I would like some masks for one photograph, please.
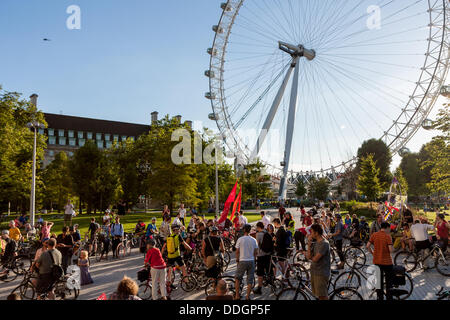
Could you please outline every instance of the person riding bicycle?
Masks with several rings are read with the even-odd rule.
[[[435,231],[434,225],[426,224],[422,223],[420,220],[416,220],[414,224],[410,227],[411,234],[415,241],[415,245],[417,252],[424,250],[425,257],[428,255],[432,244],[429,236],[428,231]],[[432,267],[425,265],[424,268],[426,269]],[[428,258],[426,262],[431,263]]]
[[[257,231],[256,238],[258,245],[258,252],[256,260],[257,273],[258,279],[258,287],[254,289],[254,294],[258,295],[262,294],[263,281],[263,277],[273,271],[270,267],[271,260],[270,262],[271,255],[274,250],[274,242],[270,234],[265,230],[263,222],[258,222],[256,226]]]
[[[225,251],[223,242],[221,237],[218,236],[218,230],[216,226],[210,227],[210,232],[209,236],[204,239],[202,243],[202,247],[201,251],[204,262],[207,268],[205,275],[209,278],[217,278],[220,274],[221,270],[218,264],[220,261],[217,260],[219,252],[224,253]]]
[[[146,226],[144,222],[141,220],[139,220],[135,227],[135,230],[134,231],[136,235],[140,235],[144,234],[145,230],[146,230]]]
[[[8,265],[14,258],[16,254],[17,245],[16,241],[15,241],[9,237],[9,231],[7,230],[3,230],[2,232],[2,236],[1,236],[5,244],[5,248],[2,252],[1,259],[2,270],[0,272],[0,278],[6,278],[8,274]]]
[[[161,251],[163,252],[167,250],[168,261],[167,264],[169,268],[168,273],[168,279],[171,279],[173,268],[177,266],[181,268],[183,276],[187,276],[187,273],[185,265],[181,256],[180,245],[184,246],[186,250],[190,251],[191,247],[184,241],[180,235],[180,227],[177,225],[172,225],[172,233],[167,237],[166,242],[163,247]],[[174,289],[173,283],[171,283],[171,287]]]
[[[153,217],[150,224],[148,224],[146,231],[145,238],[147,241],[152,238],[152,237],[158,233],[158,230],[156,225],[156,221],[157,221],[156,217]]]
[[[62,263],[62,255],[60,251],[55,248],[56,244],[56,240],[52,238],[48,240],[48,250],[42,253],[38,260],[35,264],[39,271],[39,275],[36,290],[38,294],[43,294],[48,293],[50,299],[54,299],[53,287],[54,283],[58,280],[57,277],[62,275],[56,275],[54,272],[54,265],[61,267]]]

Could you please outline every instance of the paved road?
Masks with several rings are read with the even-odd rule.
[[[84,300],[92,300],[104,293],[108,295],[114,292],[118,283],[124,275],[136,279],[137,272],[143,267],[143,255],[139,253],[135,248],[132,255],[123,260],[111,260],[106,262],[96,263],[95,261],[91,267],[91,275],[95,282],[94,284],[83,286],[80,295],[79,299]],[[409,299],[418,300],[433,300],[440,287],[450,288],[450,278],[443,277],[434,270],[424,272],[415,272],[412,274],[414,281],[415,288],[413,294]],[[184,292],[179,288],[173,292],[172,298],[176,300],[201,300],[205,298],[204,289],[188,294]],[[0,282],[0,300],[5,300],[8,294],[21,282],[17,279],[10,283],[6,283]],[[255,300],[270,300],[275,298],[271,293],[269,288],[264,288],[262,296],[254,296]],[[233,257],[226,275],[234,275],[236,268],[234,256]],[[361,292],[366,299],[369,293],[365,288]],[[298,213],[292,211],[296,219],[298,224]],[[271,217],[276,216],[276,212],[270,212]],[[369,255],[367,262],[372,261]]]

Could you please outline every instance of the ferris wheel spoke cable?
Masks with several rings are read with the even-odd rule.
[[[373,43],[366,43],[362,41],[344,46],[336,46],[332,48],[335,50],[339,49],[356,48],[363,47],[378,46],[391,45],[389,46],[396,45],[400,45],[416,43],[422,43],[424,39],[416,39],[418,40],[398,41],[383,42]]]
[[[286,71],[289,68],[290,64],[282,68],[281,72],[278,73],[278,74],[264,91],[261,96],[257,99],[239,120],[236,124],[235,128],[239,128],[242,123],[245,119],[255,108],[259,103],[267,94],[279,79]]]
[[[378,109],[368,100],[360,94],[353,89],[352,86],[349,86],[344,83],[341,80],[330,73],[331,78],[335,79],[334,80],[343,90],[349,97],[349,98],[355,102],[355,105],[359,105],[361,104],[356,101],[354,96],[355,95],[359,97],[369,105],[374,107],[374,111]],[[382,133],[384,129],[378,123],[373,120],[373,116],[369,114],[367,110],[365,108],[361,108],[362,111],[367,115],[367,119],[369,119],[380,128],[380,129]],[[360,125],[362,129],[366,132],[367,136],[371,136],[370,135],[366,128],[361,125]],[[354,116],[356,123],[360,124],[360,119]],[[350,91],[354,93],[354,95],[349,94],[345,88],[348,88],[348,91]],[[349,110],[348,110],[351,115],[353,115],[353,113]],[[327,73],[329,71],[325,69],[324,69]],[[346,76],[345,74],[342,75]],[[351,79],[353,78],[348,78]]]
[[[348,78],[352,81],[358,86],[360,86],[366,89],[376,95],[381,99],[396,107],[398,109],[402,110],[402,108],[397,106],[391,101],[387,100],[386,95],[392,98],[401,102],[402,104],[403,100],[398,97],[393,95],[389,92],[385,90],[386,86],[379,85],[378,81],[373,81],[369,78],[365,77],[360,74],[341,67],[333,61],[328,61],[324,59],[325,62],[331,65],[334,69],[338,71],[343,75]],[[395,91],[401,95],[408,97],[405,93],[393,88],[389,88],[393,91]],[[353,75],[358,81],[352,78],[349,78],[348,75],[349,73]],[[373,90],[373,87],[376,87],[377,90]],[[377,110],[380,108],[373,107]],[[381,95],[382,92],[385,95]]]
[[[272,30],[268,29],[267,28],[248,18],[244,15],[241,15],[241,18],[245,21],[241,21],[238,25],[246,29],[262,36],[270,39],[276,42],[280,40],[280,35],[276,33],[273,32],[273,28]]]

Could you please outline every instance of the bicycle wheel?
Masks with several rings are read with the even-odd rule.
[[[357,290],[350,288],[343,287],[336,290],[332,292],[329,299],[332,300],[363,300],[363,297],[359,294]]]
[[[14,291],[18,290],[22,299],[25,300],[35,300],[36,296],[36,289],[34,285],[29,281],[23,284],[22,284],[14,290]]]
[[[436,257],[435,262],[435,266],[437,270],[441,275],[449,277],[450,275],[450,264],[449,266],[450,259],[448,255],[442,255],[440,254]]]
[[[120,243],[116,249],[116,255],[119,259],[123,259],[126,255],[126,247],[122,244],[124,243]]]
[[[18,276],[18,274],[12,271],[12,267],[11,269],[8,269],[6,273],[6,276],[1,277],[0,280],[6,283],[14,281]]]
[[[282,300],[280,301],[287,300],[285,301],[304,300],[310,300],[306,294],[301,290],[294,289],[290,288],[286,288],[281,291],[276,298],[276,300]]]
[[[362,268],[366,265],[366,261],[367,261],[366,255],[362,249],[357,247],[349,247],[344,253],[344,259],[346,264],[351,268],[361,269]]]
[[[398,294],[393,298],[399,300],[404,300],[408,299],[411,295],[414,289],[414,284],[411,276],[407,273],[405,273],[406,281],[405,285],[403,286],[401,286],[401,293]]]
[[[95,252],[95,258],[97,262],[99,262],[101,258],[104,247],[104,243],[102,242],[99,243],[95,245],[95,249],[94,254]]]
[[[206,297],[213,295],[216,293],[216,286],[219,279],[210,279],[205,287],[205,293]]]
[[[416,255],[410,252],[406,251],[402,251],[398,253],[397,253],[394,259],[394,264],[399,266],[403,266],[406,270],[406,272],[410,273],[416,269],[417,265],[417,259]]]
[[[151,282],[145,282],[139,285],[138,293],[138,297],[142,299],[143,300],[151,300],[152,298],[152,286]]]
[[[341,274],[337,277],[333,284],[333,287],[334,291],[341,288],[347,288],[354,289],[358,290],[361,286],[361,281],[360,277],[357,273],[349,271]]]
[[[223,255],[223,271],[225,272],[227,270],[231,260],[231,256],[229,252],[226,251]]]
[[[206,287],[209,281],[209,278],[205,276],[205,271],[200,271],[197,275],[196,280],[198,287],[203,289],[204,288]]]
[[[195,278],[191,275],[187,275],[189,276],[184,276],[181,281],[181,287],[183,291],[187,292],[191,292],[195,290],[197,286],[197,282]]]
[[[292,288],[296,289],[301,281],[306,282],[310,280],[309,273],[301,264],[294,264],[288,266],[289,277],[287,277],[287,281],[288,285]]]
[[[29,270],[32,264],[32,261],[30,256],[24,255],[20,255],[22,256],[17,256],[12,263],[12,270],[15,274],[19,275],[23,275],[25,271]]]
[[[55,285],[55,300],[75,300],[78,298],[80,290],[78,289],[71,289],[67,288],[67,282],[63,280],[59,280]]]
[[[278,296],[285,287],[284,283],[281,280],[277,279],[274,278],[270,284],[271,292],[272,290],[273,295]]]
[[[132,247],[132,243],[130,240],[126,242],[125,250],[125,254],[126,256],[130,256],[132,251],[133,245]]]
[[[227,252],[231,251],[232,247],[232,245],[231,240],[230,240],[227,238],[223,238],[222,241],[223,239],[224,248]]]

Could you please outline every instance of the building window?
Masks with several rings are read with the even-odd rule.
[[[103,135],[105,136],[105,140],[108,141],[110,141],[111,137],[111,136],[112,135],[108,134]]]
[[[55,155],[55,152],[52,150],[49,151],[49,156],[52,157],[56,156]]]
[[[78,137],[79,139],[83,139],[84,137],[84,133],[81,131],[78,132]]]
[[[48,135],[50,136],[54,136],[54,129],[48,129]]]
[[[87,139],[92,139],[93,137],[93,133],[92,132],[88,132],[87,135]]]
[[[67,144],[67,139],[65,137],[61,137],[60,135],[59,140],[59,145],[62,145],[63,146]]]
[[[126,141],[127,140],[127,136],[122,136],[122,141]]]
[[[82,147],[85,145],[85,139],[80,139],[78,140],[78,144],[81,148]]]
[[[115,140],[113,141],[118,141],[119,139],[119,135],[114,135],[113,139]]]
[[[130,141],[135,141],[135,137],[128,137],[132,140]]]
[[[62,129],[58,130],[58,133],[59,137],[64,137],[65,132],[63,131],[65,130],[60,130]]]
[[[68,133],[68,137],[70,138],[74,138],[74,131],[73,130],[69,130]]]
[[[55,145],[56,143],[56,137],[52,136],[50,136],[48,141],[50,142],[47,142],[51,145]]]
[[[69,141],[69,145],[72,146],[76,146],[76,139],[74,138],[70,138]]]
[[[96,140],[102,140],[102,134],[101,133],[97,133],[96,136]]]
[[[106,144],[106,148],[111,148],[112,146],[112,142],[111,141],[107,141]]]
[[[99,149],[103,149],[104,145],[103,146],[103,141],[97,141],[97,146]]]
[[[45,130],[41,128],[40,129],[39,127],[38,132],[40,135],[44,135],[45,134]]]
[[[68,152],[69,157],[73,157],[74,153],[72,152]]]

